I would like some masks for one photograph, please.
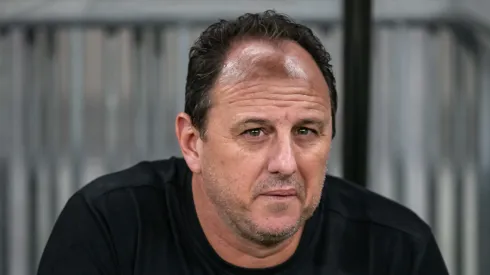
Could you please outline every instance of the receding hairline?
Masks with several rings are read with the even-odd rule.
[[[299,66],[299,61],[297,57],[290,55],[284,46],[287,43],[297,43],[293,40],[279,38],[243,37],[232,42],[225,56],[221,70],[216,80],[218,84],[226,83],[230,83],[268,78],[308,79],[308,76],[304,69]],[[302,48],[299,44],[298,47]]]

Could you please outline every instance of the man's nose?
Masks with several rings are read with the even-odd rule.
[[[269,161],[268,166],[268,172],[278,174],[285,176],[289,176],[295,173],[297,169],[297,165],[292,141],[291,137],[282,137],[284,138],[279,138],[271,145],[272,147],[270,153]]]

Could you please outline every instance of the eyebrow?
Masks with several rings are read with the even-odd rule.
[[[239,130],[244,126],[248,124],[254,124],[266,126],[270,126],[273,124],[270,120],[266,119],[258,118],[245,118],[247,119],[240,120],[235,123],[234,124],[232,128],[236,130]],[[314,125],[319,128],[320,131],[323,131],[326,125],[328,125],[329,121],[324,121],[319,119],[309,118],[305,118],[307,119],[302,119],[295,125]]]
[[[248,124],[252,124],[264,126],[270,126],[272,123],[266,119],[256,118],[246,118],[237,121],[232,124],[231,129],[232,133],[239,135],[242,131],[244,131],[247,125]]]
[[[271,125],[272,123],[272,122],[266,119],[258,118],[247,118],[238,121],[234,123],[232,128],[235,129],[240,129],[244,126],[248,124],[267,125]]]
[[[328,125],[329,121],[325,121],[317,119],[313,119],[309,118],[310,119],[303,119],[297,124],[300,125],[314,125],[319,128],[320,131],[323,131],[326,125]]]
[[[247,124],[251,123],[256,124],[271,124],[271,122],[270,121],[266,119],[256,118],[249,118],[238,122],[237,124]]]

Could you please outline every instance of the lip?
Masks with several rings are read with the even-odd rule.
[[[272,190],[264,193],[261,195],[268,196],[277,196],[281,197],[296,196],[297,194],[296,190],[292,188],[290,189],[282,189]]]

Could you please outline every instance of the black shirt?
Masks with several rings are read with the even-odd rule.
[[[304,275],[323,274],[348,275],[419,274],[436,275],[448,273],[430,228],[411,211],[396,203],[367,190],[337,178],[326,175],[324,190],[321,201],[313,216],[307,222],[297,250],[292,257],[281,265],[265,269],[247,269],[231,265],[220,258],[209,244],[200,226],[192,198],[191,173],[183,159],[173,158],[166,160],[140,163],[128,169],[101,177],[87,185],[72,196],[58,218],[41,258],[38,275],[82,274],[87,275],[123,275],[230,274],[300,274]]]

